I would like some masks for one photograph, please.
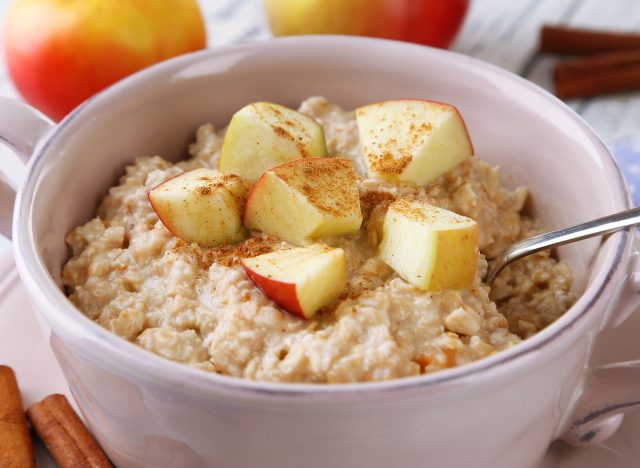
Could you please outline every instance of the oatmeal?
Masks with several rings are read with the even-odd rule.
[[[339,298],[320,310],[312,320],[303,320],[285,311],[252,284],[239,261],[293,247],[280,239],[253,229],[242,242],[207,247],[182,241],[168,230],[151,207],[146,194],[158,184],[185,171],[198,168],[217,169],[225,130],[206,124],[198,129],[194,143],[189,147],[190,159],[173,164],[158,156],[137,158],[100,204],[96,218],[70,232],[67,240],[72,253],[63,270],[63,281],[72,302],[91,319],[113,333],[167,359],[207,371],[248,379],[288,382],[333,383],[372,381],[418,375],[468,363],[515,345],[554,321],[573,303],[570,269],[544,252],[511,264],[498,278],[491,289],[481,282],[489,261],[511,243],[534,232],[540,227],[521,213],[528,192],[524,187],[509,191],[500,184],[498,168],[492,168],[477,157],[468,158],[426,185],[367,178],[367,170],[360,153],[355,115],[316,96],[303,102],[299,110],[322,125],[329,155],[351,160],[355,168],[363,219],[358,232],[322,239],[323,244],[342,249],[346,261],[347,283]],[[426,202],[478,221],[480,251],[475,278],[468,288],[424,292],[403,279],[376,254],[388,206],[401,197]]]

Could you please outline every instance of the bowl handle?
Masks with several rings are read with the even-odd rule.
[[[630,231],[630,235],[634,235],[630,255],[630,262],[626,278],[621,283],[617,301],[609,310],[605,320],[602,325],[601,330],[605,330],[617,327],[622,323],[633,313],[640,308],[640,231],[633,227]]]
[[[570,445],[579,446],[598,444],[610,437],[618,428],[625,412],[640,409],[640,361],[631,361],[623,363],[612,364],[588,370],[585,387],[580,394],[574,407],[568,428],[564,432],[561,438]]]
[[[585,380],[573,407],[568,427],[561,436],[563,440],[574,446],[590,445],[600,443],[612,435],[618,428],[625,412],[640,409],[640,360],[636,360],[587,369]],[[604,330],[618,326],[640,307],[640,237],[634,229],[631,233],[634,237],[631,251],[629,272],[621,285],[619,299],[612,309],[603,326]]]
[[[15,197],[15,193],[20,186],[25,175],[25,167],[37,144],[54,126],[52,121],[35,109],[20,101],[0,96],[0,141],[9,147],[16,154],[17,158],[0,157],[0,233],[8,238],[11,238],[11,222]]]

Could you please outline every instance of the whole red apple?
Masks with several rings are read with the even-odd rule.
[[[450,45],[462,24],[469,4],[469,0],[282,0],[264,0],[265,9],[273,34],[277,36],[303,34],[341,34],[370,36],[414,42],[444,48]]]
[[[10,76],[25,100],[55,120],[59,120],[88,97],[131,73],[167,58],[206,47],[206,36],[204,23],[196,0],[16,0],[8,12],[5,29],[6,57]]]

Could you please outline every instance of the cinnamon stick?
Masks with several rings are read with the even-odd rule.
[[[556,64],[554,73],[557,75],[563,76],[575,76],[590,73],[609,73],[613,71],[621,71],[640,66],[640,48],[593,55],[586,57],[565,60]]]
[[[640,49],[635,49],[601,54],[569,60],[556,64],[554,71],[554,79],[556,95],[563,99],[594,96],[604,94],[640,89]]]
[[[41,401],[30,406],[27,410],[27,414],[38,435],[43,441],[52,456],[60,468],[75,467],[94,467],[98,468],[113,467],[107,457],[69,404],[63,395],[56,394],[48,396]]]
[[[544,25],[541,31],[539,52],[583,55],[622,50],[640,48],[640,34],[613,32],[561,26]]]
[[[30,468],[35,466],[30,435],[23,409],[19,390],[13,370],[7,366],[0,366],[0,467]]]

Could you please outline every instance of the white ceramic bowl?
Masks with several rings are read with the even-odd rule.
[[[197,126],[207,120],[222,126],[238,108],[252,101],[267,100],[294,106],[310,95],[323,95],[349,109],[373,101],[402,97],[428,98],[455,104],[465,117],[478,157],[500,166],[506,186],[529,185],[534,195],[533,211],[549,226],[570,225],[630,207],[629,194],[612,156],[591,129],[568,107],[531,83],[493,66],[454,53],[396,42],[348,37],[297,37],[209,50],[162,63],[126,79],[92,99],[55,127],[24,105],[4,100],[0,109],[0,135],[24,156],[34,150],[15,204],[13,235],[17,266],[35,309],[50,329],[51,344],[84,417],[114,462],[120,466],[312,467],[533,466],[542,457],[549,442],[563,434],[574,443],[598,442],[612,432],[621,419],[613,416],[638,397],[638,388],[626,384],[639,373],[634,367],[615,367],[621,385],[616,396],[606,393],[612,381],[611,370],[595,370],[596,382],[585,386],[585,367],[597,332],[624,319],[638,302],[638,285],[630,271],[635,251],[629,231],[610,236],[606,242],[587,241],[560,249],[560,257],[572,266],[577,290],[585,290],[573,307],[559,320],[519,346],[469,365],[425,376],[378,383],[322,386],[252,382],[197,371],[154,355],[107,332],[75,309],[59,287],[61,266],[69,254],[63,238],[72,228],[90,219],[100,199],[135,156],[156,153],[172,159],[182,158]]]

